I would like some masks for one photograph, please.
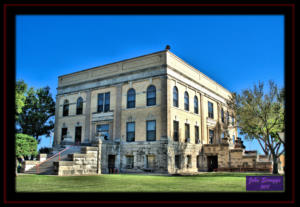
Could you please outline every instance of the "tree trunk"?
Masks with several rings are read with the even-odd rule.
[[[278,174],[278,167],[277,156],[273,156],[275,155],[271,156],[273,157],[273,172],[271,173],[275,174]]]

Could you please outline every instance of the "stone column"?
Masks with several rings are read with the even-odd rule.
[[[100,139],[98,139],[97,148],[98,146],[97,159],[97,174],[102,174],[101,171],[101,166],[102,168],[101,163],[101,157],[102,159],[101,155],[102,151],[101,152],[102,144],[102,140]]]
[[[56,97],[55,113],[55,121],[54,132],[53,147],[59,144],[60,143],[59,138],[58,120],[59,118],[59,101],[60,99],[58,95]]]
[[[116,98],[116,106],[114,116],[114,122],[113,133],[114,139],[121,139],[121,122],[122,104],[122,84],[119,84],[115,87],[117,87]]]
[[[84,142],[88,141],[90,142],[92,141],[90,137],[90,132],[91,116],[91,90],[89,90],[86,92],[86,96],[85,113],[85,138]]]

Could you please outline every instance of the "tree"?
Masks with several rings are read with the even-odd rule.
[[[26,96],[25,96],[27,89],[27,85],[23,80],[19,80],[16,82],[15,95],[16,112],[16,119],[18,119],[18,115],[22,112],[22,108],[24,107]]]
[[[240,130],[240,134],[245,135],[245,139],[253,140],[257,140],[264,153],[273,159],[273,174],[278,174],[278,158],[284,151],[284,146],[285,142],[278,135],[279,132],[284,132],[284,89],[279,90],[277,86],[273,81],[269,81],[269,93],[264,93],[264,84],[260,82],[251,89],[243,90],[241,94],[233,93],[231,100],[228,103],[229,107],[235,112],[236,116],[237,126]]]
[[[50,92],[50,88],[48,86],[46,87],[35,90],[31,87],[28,91],[22,113],[20,113],[18,119],[18,123],[20,126],[21,130],[20,130],[23,134],[27,134],[35,137],[39,144],[40,140],[39,137],[43,135],[49,136],[54,127],[54,123],[51,119],[55,113],[55,103],[52,97]]]

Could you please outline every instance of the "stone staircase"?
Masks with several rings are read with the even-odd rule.
[[[54,170],[54,166],[53,163],[59,161],[59,158],[61,159],[60,160],[65,161],[70,160],[69,156],[68,155],[73,153],[77,153],[80,152],[81,148],[80,146],[70,146],[68,149],[62,152],[60,151],[64,150],[66,148],[58,148],[52,151],[54,152],[52,153],[47,156],[47,160],[38,165],[38,167],[36,166],[24,172],[27,174],[35,174],[50,175],[55,174]],[[60,152],[60,156],[58,154],[58,152]]]

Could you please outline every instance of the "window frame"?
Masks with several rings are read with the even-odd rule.
[[[179,107],[179,100],[178,93],[178,89],[175,85],[173,88],[173,106],[175,107]]]
[[[199,144],[200,142],[199,130],[199,126],[195,125],[195,129],[194,127],[195,131],[195,144]]]
[[[156,120],[147,120],[146,123],[146,141],[156,141]],[[148,130],[148,124],[152,123],[150,122],[153,122],[155,127],[155,129],[153,130]],[[151,136],[149,135],[154,134],[154,138],[149,137]]]
[[[136,94],[135,89],[131,88],[127,91],[127,109],[131,108],[135,108],[136,106],[135,107],[136,101]],[[133,100],[129,100],[130,97],[133,97]]]
[[[190,143],[190,124],[186,123],[185,124],[185,141],[186,143]]]
[[[98,93],[97,108],[97,113],[105,113],[110,111],[110,92],[106,92],[104,93]],[[98,104],[101,102],[103,104]],[[99,97],[102,96],[102,98]]]
[[[199,114],[199,105],[198,98],[195,94],[194,99],[194,112],[195,114]]]
[[[210,129],[209,130],[209,144],[213,144],[214,143],[215,131],[216,130]],[[211,131],[212,133],[213,136],[211,138]]]
[[[213,103],[209,101],[208,102],[208,116],[209,118],[214,119],[214,112]]]
[[[69,116],[69,105],[70,105],[68,100],[66,100],[68,99],[64,100],[63,107],[63,117]]]
[[[174,141],[178,142],[179,140],[179,121],[174,120],[173,123],[173,141]],[[176,127],[177,131],[175,131],[175,130],[175,125],[177,125],[177,129]]]
[[[152,106],[156,105],[156,87],[153,85],[149,85],[151,86],[148,86],[146,93],[146,106]],[[152,92],[154,95],[154,97],[149,97]],[[151,90],[152,89],[154,90]]]
[[[80,96],[77,100],[76,105],[76,115],[82,115],[83,113],[83,98],[81,97]]]
[[[185,91],[184,96],[184,109],[185,111],[189,111],[189,95],[187,91]]]
[[[135,142],[135,122],[127,122],[126,125],[126,142]],[[134,131],[131,131],[129,132],[128,129],[129,124],[133,124],[134,126]],[[129,133],[130,133],[134,134],[133,135],[133,140],[132,137],[130,141],[129,139]]]

